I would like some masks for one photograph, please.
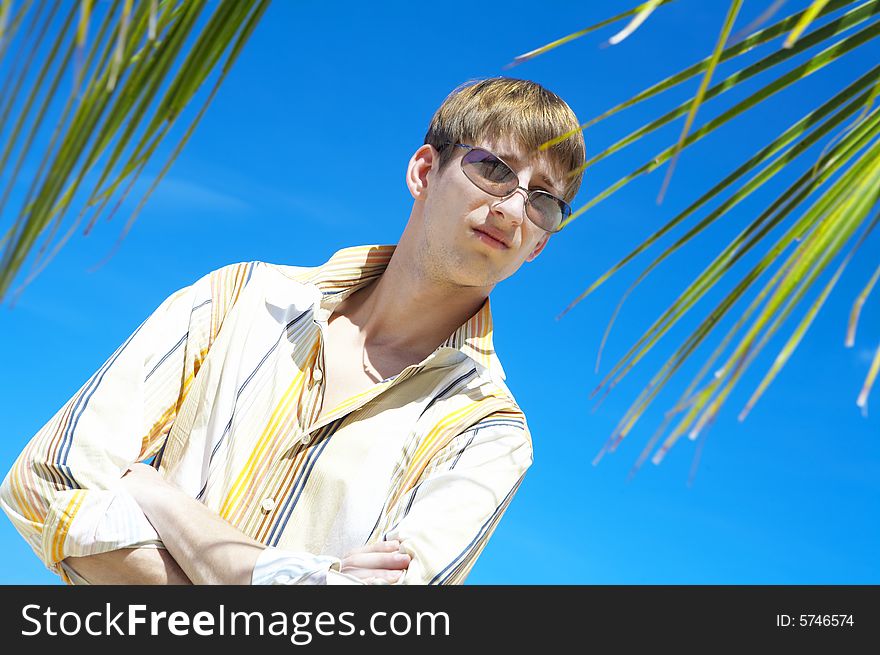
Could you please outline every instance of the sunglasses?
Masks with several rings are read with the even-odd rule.
[[[505,199],[519,189],[527,191],[526,214],[536,226],[552,234],[560,231],[562,222],[571,214],[571,207],[563,200],[543,190],[530,190],[520,186],[518,177],[511,167],[500,158],[486,149],[469,145],[449,142],[440,147],[451,145],[464,148],[468,151],[461,160],[461,168],[466,177],[476,186],[490,195]]]

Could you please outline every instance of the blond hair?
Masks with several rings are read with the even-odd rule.
[[[585,160],[585,143],[578,119],[567,103],[551,91],[532,81],[505,77],[497,77],[481,80],[471,80],[459,86],[449,94],[434,114],[423,142],[439,149],[446,143],[471,143],[484,139],[496,140],[510,138],[529,153],[537,153],[539,145],[573,130],[574,134],[547,149],[546,153],[551,163],[557,168],[564,185],[563,199],[570,202],[578,192],[584,171],[570,177],[565,174],[582,166]],[[438,170],[442,170],[455,155],[455,148],[444,147],[440,152]]]

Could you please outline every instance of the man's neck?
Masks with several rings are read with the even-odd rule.
[[[357,327],[365,348],[411,355],[422,359],[435,349],[482,307],[488,295],[487,289],[480,287],[471,288],[439,283],[413,273],[413,269],[392,257],[386,269],[376,280],[355,292],[339,305],[334,314],[343,315]]]

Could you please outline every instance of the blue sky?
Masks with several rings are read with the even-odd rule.
[[[593,371],[597,348],[617,301],[646,261],[638,262],[558,321],[556,316],[597,277],[639,242],[818,101],[866,71],[880,55],[876,42],[842,65],[833,65],[771,99],[764,111],[734,123],[683,153],[662,206],[655,202],[667,168],[644,177],[581,216],[492,294],[496,347],[533,435],[535,462],[467,582],[471,584],[849,584],[880,583],[878,508],[880,500],[880,390],[875,390],[869,415],[864,419],[855,404],[880,333],[880,297],[875,293],[864,308],[854,349],[843,345],[850,306],[879,261],[876,235],[862,247],[789,364],[742,424],[735,417],[785,341],[775,338],[731,397],[703,443],[694,484],[687,483],[699,442],[681,439],[659,466],[647,462],[629,482],[626,476],[661,420],[703,361],[694,360],[616,450],[591,463],[640,387],[721,296],[716,292],[594,410],[588,395],[602,377]],[[110,224],[102,220],[87,238],[78,233],[10,310],[8,300],[0,315],[7,385],[1,402],[7,432],[0,443],[0,470],[3,476],[27,442],[155,307],[172,292],[225,264],[252,260],[316,266],[342,246],[397,242],[413,202],[403,182],[407,160],[422,142],[431,115],[449,91],[467,79],[504,74],[538,81],[566,99],[583,122],[711,52],[728,3],[681,0],[659,10],[634,35],[616,47],[599,47],[616,29],[609,27],[508,71],[502,67],[515,56],[626,9],[636,2],[446,2],[324,3],[275,1],[189,144],[112,259],[92,272],[111,250],[128,216],[123,210]],[[626,303],[609,340],[601,371],[603,375],[687,282],[807,164],[801,163],[659,269]],[[587,172],[575,209],[678,138],[680,120]],[[586,131],[588,157],[697,91],[697,79]],[[0,583],[57,583],[5,518],[0,519]],[[699,112],[698,126],[746,94],[736,89]],[[736,24],[743,27],[769,2],[748,3]],[[785,11],[808,4],[789,1]]]

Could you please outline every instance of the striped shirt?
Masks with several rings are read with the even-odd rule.
[[[322,266],[302,267],[256,261],[226,265],[168,296],[28,443],[0,486],[0,505],[45,565],[71,584],[85,583],[62,559],[133,547],[164,547],[135,500],[121,488],[120,476],[133,461],[151,461],[163,476],[249,536],[268,546],[254,567],[253,584],[336,583],[341,558],[356,547],[399,538],[412,563],[396,584],[462,584],[498,524],[532,462],[532,443],[525,417],[504,382],[504,372],[493,348],[489,300],[425,359],[322,412],[324,337],[328,319],[341,300],[383,274],[396,245],[368,245],[340,249]]]

